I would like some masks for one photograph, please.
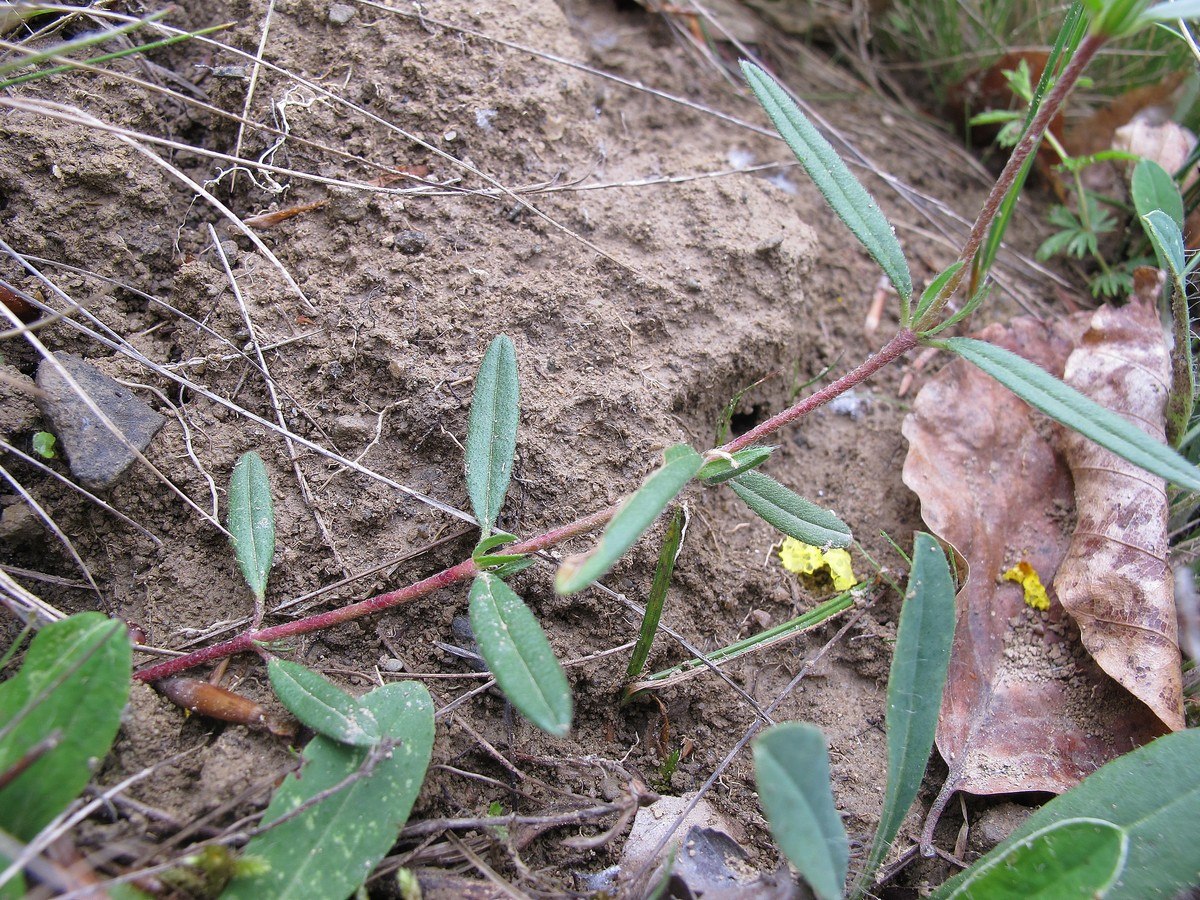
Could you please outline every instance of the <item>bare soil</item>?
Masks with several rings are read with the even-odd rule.
[[[1,110],[0,220],[7,245],[3,278],[107,336],[106,344],[60,320],[38,332],[50,350],[75,352],[126,383],[168,419],[146,455],[198,507],[224,520],[224,486],[239,454],[255,448],[271,470],[280,537],[268,598],[271,607],[370,571],[268,620],[355,601],[409,583],[464,558],[473,545],[467,524],[389,485],[297,446],[295,467],[279,434],[203,395],[199,387],[273,423],[278,417],[252,348],[261,345],[284,423],[293,432],[457,510],[468,510],[461,449],[475,368],[491,337],[504,331],[518,346],[523,408],[515,478],[499,526],[531,536],[614,502],[636,485],[673,441],[711,447],[721,410],[739,389],[772,375],[745,397],[733,424],[739,431],[786,407],[807,382],[854,366],[896,328],[894,297],[876,334],[863,332],[878,273],[821,200],[742,87],[641,7],[580,0],[427,4],[427,18],[356,3],[346,24],[324,0],[277,2],[239,148],[238,121],[253,73],[249,59],[198,39],[111,65],[107,76],[71,71],[12,90],[11,100],[51,99],[66,113]],[[431,773],[410,822],[486,814],[490,803],[530,815],[564,807],[555,789],[612,799],[632,774],[662,793],[696,792],[756,719],[749,702],[726,682],[706,674],[644,702],[618,704],[637,618],[613,593],[643,602],[654,570],[656,529],[604,582],[611,591],[556,597],[547,565],[514,579],[569,667],[578,713],[569,738],[548,739],[485,692],[441,715]],[[3,561],[40,573],[21,581],[62,611],[100,608],[141,625],[153,646],[183,650],[243,621],[252,607],[223,533],[140,466],[104,498],[161,539],[161,545],[23,462],[9,469],[69,537],[103,594],[87,590],[72,559],[11,490],[5,495]],[[292,753],[272,736],[193,718],[138,684],[118,744],[97,777],[102,786],[157,766],[80,839],[86,851],[103,845],[111,867],[163,861],[260,808]],[[770,65],[863,155],[855,165],[895,223],[921,285],[949,260],[988,183],[953,142],[897,104],[881,100],[793,38],[777,34],[761,46]],[[916,501],[901,482],[904,361],[856,391],[856,402],[821,411],[782,435],[769,474],[842,515],[863,545],[855,569],[903,571],[883,532],[906,548],[920,524]],[[663,623],[706,651],[793,617],[824,598],[781,568],[771,548],[778,537],[725,490],[698,490]],[[886,588],[773,714],[819,724],[831,743],[835,791],[857,854],[877,823],[885,774],[883,695],[899,598]],[[459,643],[451,624],[465,609],[465,587],[291,643],[288,653],[360,694],[382,679],[423,678],[441,709],[480,684],[476,674],[434,642]],[[523,892],[561,896],[620,857],[624,835],[585,851],[562,845],[579,827],[532,834],[519,853],[474,834],[491,867]],[[750,757],[743,751],[707,794],[761,870],[780,863],[757,802]],[[728,666],[731,682],[766,707],[842,625],[842,620]],[[184,29],[234,22],[212,39],[253,55],[264,29],[266,2],[221,0],[178,11],[168,20]],[[257,232],[279,268],[194,187],[198,183],[239,218],[301,204],[324,204]],[[396,860],[477,873],[446,840],[402,842]],[[43,425],[31,404],[6,387],[6,439],[23,448]],[[1015,263],[1002,272],[1010,304],[1039,306],[1053,291]],[[274,705],[260,660],[237,657],[223,683]],[[32,374],[39,356],[23,341],[3,345],[8,370]],[[661,634],[649,665],[662,669],[691,655]],[[236,172],[212,153],[264,160],[288,172]],[[910,888],[945,875],[927,864],[899,876]],[[428,175],[369,185],[394,166]],[[210,238],[211,225],[231,264],[232,284]],[[947,816],[943,846],[953,848],[958,812]],[[95,25],[75,21],[55,40]],[[686,750],[671,775],[663,762]],[[738,51],[716,44],[727,65]]]

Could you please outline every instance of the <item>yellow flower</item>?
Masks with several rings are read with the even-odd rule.
[[[1021,583],[1024,593],[1024,602],[1031,608],[1044,611],[1050,608],[1050,600],[1037,572],[1028,562],[1022,561],[1002,575],[1003,580]]]
[[[835,590],[842,591],[853,587],[859,582],[852,569],[852,559],[845,549],[824,550],[789,537],[784,542],[779,552],[783,566],[791,572],[806,576],[814,576],[826,569]]]

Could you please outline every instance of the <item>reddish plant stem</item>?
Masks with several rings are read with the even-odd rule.
[[[134,673],[135,680],[148,683],[172,676],[200,665],[256,649],[258,645],[329,628],[427,596],[441,589],[472,578],[481,572],[473,561],[468,559],[411,585],[333,610],[259,630],[249,630],[234,638],[142,669]],[[767,436],[855,386],[917,344],[917,336],[912,331],[902,330],[888,342],[880,352],[870,357],[854,370],[818,392],[798,402],[788,409],[720,448],[727,452],[733,452]],[[568,539],[591,531],[608,522],[619,508],[614,505],[568,524],[505,548],[505,553],[532,553],[550,548]]]
[[[914,328],[919,333],[931,328],[940,320],[942,310],[971,269],[974,260],[995,218],[1000,206],[1028,157],[1037,147],[1054,117],[1094,56],[1108,40],[1102,35],[1088,34],[1081,41],[1076,51],[1039,107],[1023,137],[1014,148],[1001,174],[993,185],[958,258],[965,264],[945,286]]]
[[[398,590],[378,595],[363,601],[297,620],[259,630],[249,630],[234,638],[146,668],[133,673],[136,680],[149,683],[177,674],[183,671],[239,653],[255,650],[257,645],[329,628],[421,598],[454,584],[472,578],[481,572],[472,560],[468,559],[458,564]],[[572,537],[589,532],[607,522],[617,510],[615,505],[561,527],[505,548],[505,553],[531,553],[550,548]]]
[[[789,408],[719,448],[724,452],[733,453],[763,439],[786,425],[804,416],[860,383],[916,345],[918,340],[917,334],[910,330],[902,329],[877,353],[871,356],[856,368],[819,391],[799,401]]]
[[[1092,57],[1105,41],[1102,37],[1087,36],[1036,115],[1025,137],[1020,141],[986,201],[959,258],[966,263],[914,330],[902,329],[880,351],[831,384],[718,449],[730,454],[765,438],[859,384],[918,343],[918,331],[931,326],[971,264],[1009,186],[1057,110]],[[401,605],[477,575],[480,571],[472,560],[467,560],[401,589],[323,613],[260,630],[249,630],[234,638],[134,672],[134,679],[149,683],[234,654],[255,650],[257,645],[329,628]],[[618,509],[614,506],[509,547],[506,552],[527,553],[543,550],[605,524]]]

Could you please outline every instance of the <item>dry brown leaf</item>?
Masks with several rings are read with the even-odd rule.
[[[1191,131],[1172,121],[1162,121],[1153,115],[1139,114],[1115,131],[1111,144],[1113,149],[1127,152],[1156,162],[1172,175],[1182,169],[1196,145],[1196,137]],[[1184,187],[1195,180],[1195,172],[1188,174]]]
[[[1166,558],[1168,505],[1165,482],[1073,432],[1063,430],[1062,449],[1074,478],[1078,521],[1070,547],[1054,581],[1060,602],[1079,624],[1086,649],[1108,674],[1154,711],[1171,730],[1183,729],[1182,686],[1172,574]],[[1120,309],[1100,308],[1093,316],[1089,328],[1067,362],[1064,379],[1084,394],[1125,417],[1159,440],[1164,438],[1164,413],[1170,377],[1170,358],[1155,307],[1135,300]]]
[[[1164,731],[1158,719],[1101,671],[1082,648],[1077,630],[1058,602],[1044,613],[1029,609],[1017,584],[997,581],[1002,573],[1020,561],[1029,562],[1049,585],[1068,547],[1074,505],[1070,473],[1056,448],[1053,425],[1010,392],[964,360],[955,360],[922,388],[902,429],[910,444],[903,480],[921,499],[923,519],[935,534],[952,544],[970,571],[957,599],[957,625],[936,743],[951,770],[922,838],[927,845],[939,810],[957,789],[982,794],[1030,791],[1063,792],[1101,765]],[[1012,350],[1057,375],[1087,319],[1077,317],[1048,326],[1030,318],[1015,319],[1008,329],[992,325],[979,336]]]

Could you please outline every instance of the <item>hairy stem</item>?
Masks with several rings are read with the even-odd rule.
[[[916,345],[919,337],[912,330],[902,329],[877,353],[871,356],[856,368],[821,390],[799,401],[788,409],[776,415],[718,449],[727,453],[733,453],[760,441],[781,428],[799,419],[860,383]]]
[[[427,596],[441,589],[472,578],[481,571],[472,559],[468,559],[413,584],[343,607],[260,630],[251,629],[229,640],[142,669],[134,673],[135,680],[151,683],[201,665],[241,653],[255,650],[258,645],[326,629]],[[917,344],[917,335],[912,331],[902,330],[877,353],[846,375],[719,449],[732,452],[762,439],[807,414],[858,384]],[[505,553],[531,553],[551,548],[573,537],[587,533],[607,523],[619,508],[615,505],[505,548]]]
[[[965,263],[913,329],[903,328],[881,350],[841,378],[718,449],[729,454],[760,441],[860,383],[919,343],[919,333],[935,324],[978,251],[1004,197],[1021,168],[1092,57],[1106,40],[1101,36],[1087,36],[1045,100],[990,193],[959,257]],[[481,570],[469,559],[424,579],[397,590],[333,610],[260,630],[251,629],[234,638],[146,668],[134,673],[135,679],[149,683],[231,655],[254,650],[260,644],[326,629],[415,600],[477,575]],[[614,506],[509,547],[507,553],[528,553],[547,549],[575,536],[584,534],[607,523],[616,511]]]
[[[427,596],[443,588],[472,578],[481,572],[472,559],[467,560],[398,590],[389,592],[343,607],[260,630],[249,630],[231,639],[134,672],[135,680],[148,683],[174,675],[186,670],[239,653],[251,651],[258,645],[329,628]],[[617,509],[615,505],[564,526],[505,548],[508,553],[529,553],[547,549],[570,538],[593,530],[608,521]]]
[[[1083,40],[1039,108],[1026,132],[1015,147],[1004,169],[993,186],[958,257],[964,264],[953,278],[948,281],[930,307],[914,326],[914,332],[923,332],[937,324],[946,305],[968,272],[995,218],[1001,204],[1029,156],[1035,151],[1050,123],[1076,85],[1081,75],[1097,52],[1108,40],[1102,35],[1088,34]]]

